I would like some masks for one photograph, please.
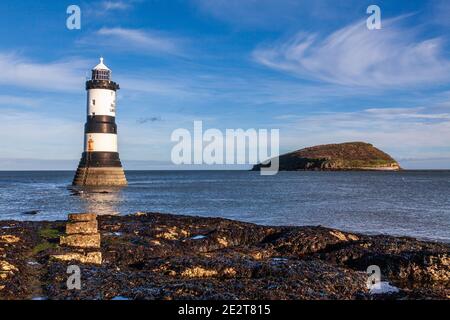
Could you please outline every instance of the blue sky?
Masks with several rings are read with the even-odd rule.
[[[342,3],[336,1],[272,0],[128,0],[95,1],[1,1],[0,6],[0,169],[74,169],[82,151],[86,93],[84,89],[85,78],[101,54],[113,72],[113,77],[121,86],[118,105],[119,145],[121,156],[126,168],[152,168],[170,161],[170,133],[177,128],[192,128],[194,120],[203,120],[205,128],[280,128],[281,153],[316,144],[352,141],[367,141],[393,155],[405,168],[450,168],[450,6],[449,1],[380,1],[348,0]],[[369,31],[366,27],[366,8],[373,3],[381,7],[383,29]],[[66,29],[66,9],[71,3],[81,7],[81,30]]]

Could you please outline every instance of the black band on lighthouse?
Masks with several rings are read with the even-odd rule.
[[[118,152],[83,152],[82,157],[78,166],[82,168],[89,167],[122,167]]]
[[[86,90],[93,89],[106,89],[115,91],[119,89],[120,89],[119,85],[113,81],[103,80],[89,80],[87,81],[86,82]]]
[[[117,126],[115,122],[115,117],[103,115],[96,115],[94,116],[88,116],[87,121],[85,125],[85,133],[110,133],[117,134]]]

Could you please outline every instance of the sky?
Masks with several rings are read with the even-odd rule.
[[[193,122],[201,120],[205,129],[279,129],[281,153],[313,145],[353,141],[366,141],[391,154],[403,167],[413,169],[450,169],[450,0],[419,1],[409,0],[381,1],[349,0],[345,1],[305,0],[178,0],[14,1],[0,1],[0,170],[45,169],[75,169],[82,152],[84,123],[86,116],[86,77],[102,55],[113,72],[113,80],[120,84],[117,107],[120,155],[126,169],[144,169],[161,168],[169,164],[172,146],[171,133],[178,128],[193,129]],[[373,4],[380,6],[382,27],[379,31],[366,28],[367,7]],[[74,4],[81,8],[81,30],[70,30],[66,27],[67,7]]]

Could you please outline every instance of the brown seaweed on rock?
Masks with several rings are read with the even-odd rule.
[[[6,261],[17,268],[0,280],[0,299],[29,299],[37,296],[53,299],[112,299],[119,296],[131,299],[372,299],[448,299],[450,295],[449,286],[450,273],[448,244],[420,241],[415,239],[386,236],[370,236],[349,233],[322,227],[277,227],[263,226],[217,218],[205,218],[154,213],[140,213],[128,216],[99,216],[98,221],[102,239],[101,250],[103,257],[103,265],[82,265],[82,290],[66,290],[67,266],[72,263],[53,260],[51,255],[64,253],[67,249],[56,245],[42,246],[43,242],[52,244],[51,237],[61,230],[64,222],[0,222],[0,235],[8,239],[21,238],[17,243],[0,242],[0,261]],[[399,288],[399,292],[392,294],[371,295],[366,288],[367,266],[376,264],[381,268],[383,280]],[[14,224],[14,228],[2,229],[8,224]]]

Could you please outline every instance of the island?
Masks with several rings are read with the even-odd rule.
[[[284,154],[279,157],[279,171],[297,171],[308,170],[337,171],[358,170],[365,171],[369,170],[390,171],[397,171],[402,169],[396,160],[386,153],[378,149],[371,144],[363,142],[345,142],[347,143],[320,145],[306,148]],[[265,163],[261,163],[253,166],[252,171],[258,171],[262,168],[269,165]]]

